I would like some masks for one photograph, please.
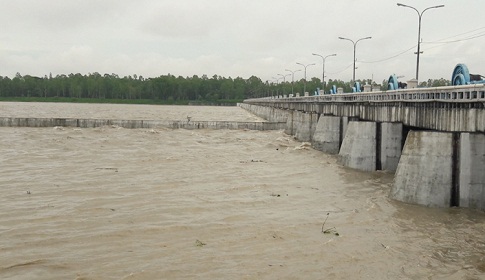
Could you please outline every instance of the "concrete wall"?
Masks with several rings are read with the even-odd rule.
[[[390,196],[394,199],[408,203],[434,207],[444,207],[457,206],[476,209],[485,210],[485,135],[481,134],[461,133],[425,132],[411,131],[408,135],[396,173]]]
[[[284,132],[289,135],[295,135],[295,131],[294,118],[295,113],[293,110],[289,110],[288,113],[286,125],[285,130]]]
[[[343,129],[341,117],[331,116],[321,116],[318,121],[313,137],[312,142],[312,146],[314,149],[322,151],[326,153],[333,154],[338,154],[340,149],[342,138]]]
[[[266,120],[270,122],[287,122],[288,115],[289,111],[272,107],[264,106],[257,106],[249,104],[242,103],[238,103],[238,106],[257,116]]]
[[[303,142],[311,142],[316,126],[318,118],[317,114],[301,112],[297,111],[293,113],[293,118],[294,134],[296,139]]]
[[[339,153],[338,162],[343,165],[352,168],[364,171],[376,171],[376,122],[360,122],[350,121]]]
[[[217,121],[170,121],[148,120],[122,120],[100,119],[91,119],[37,118],[10,118],[0,117],[0,126],[7,127],[52,127],[59,126],[72,127],[91,128],[105,126],[116,126],[133,129],[136,128],[167,128],[200,129],[228,129],[271,130],[278,130],[285,129],[287,123],[283,122],[239,122]]]
[[[380,167],[379,165],[377,169],[390,171],[394,172],[397,168],[401,155],[402,146],[403,128],[402,123],[380,123],[380,131],[378,137],[380,137],[380,145],[378,145],[380,150],[378,162],[380,162]]]
[[[306,112],[313,112],[324,115],[357,117],[362,120],[380,122],[400,122],[406,126],[417,127],[431,130],[455,132],[485,132],[485,109],[481,108],[474,108],[482,106],[481,103],[473,103],[469,104],[463,103],[427,102],[379,102],[337,102],[299,101],[257,100],[252,102],[258,105],[290,110],[296,110]]]
[[[453,140],[452,133],[429,132],[423,131],[411,131],[408,135],[402,153],[391,190],[390,197],[403,202],[435,207],[449,207],[451,202],[453,177],[452,170],[453,146]]]
[[[460,158],[459,193],[460,197],[459,204],[462,207],[467,207],[477,209],[485,210],[485,135],[479,134],[462,133],[460,139]]]
[[[310,120],[311,122],[310,114],[304,113],[305,112],[295,111],[297,112],[293,112],[293,125],[295,138],[300,141],[305,142],[309,142],[311,139],[311,125]]]

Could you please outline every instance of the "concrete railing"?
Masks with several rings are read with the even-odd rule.
[[[400,102],[425,102],[429,101],[448,102],[485,102],[485,84],[473,84],[475,85],[452,86],[425,88],[404,89],[383,91],[355,93],[331,94],[303,97],[293,97],[285,98],[269,97],[244,100],[249,103],[258,102]]]

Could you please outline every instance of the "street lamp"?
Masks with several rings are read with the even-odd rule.
[[[312,55],[321,57],[323,61],[323,66],[322,83],[322,89],[325,94],[325,62],[326,58],[331,56],[335,56],[338,54],[333,54],[325,56],[325,57],[321,55],[314,53],[312,53]]]
[[[291,74],[284,75],[282,74],[276,74],[282,77],[283,79],[283,84],[285,82],[285,78]]]
[[[420,44],[421,22],[422,16],[425,11],[431,9],[436,8],[440,8],[445,6],[443,5],[441,5],[429,7],[425,9],[420,13],[417,9],[411,6],[406,5],[399,3],[397,3],[398,6],[410,8],[415,10],[418,14],[419,19],[418,32],[418,39],[417,50],[416,54],[417,54],[416,73],[416,81],[418,81],[419,69],[419,60],[421,51],[420,50]]]
[[[278,82],[280,78],[274,77],[271,78],[274,80],[276,80],[276,95],[278,95]]]
[[[282,77],[283,79],[283,83],[287,82],[286,81],[286,79],[284,79],[288,76],[290,76],[290,74],[285,75],[281,74],[276,74]],[[283,96],[285,93],[285,89],[283,85]]]
[[[315,65],[315,63],[305,65],[301,63],[297,62],[296,64],[302,65],[304,68],[304,90],[303,95],[305,95],[306,91],[306,69],[308,66]]]
[[[353,82],[355,82],[355,72],[356,66],[355,68],[356,56],[356,46],[359,41],[367,39],[371,39],[373,37],[369,37],[361,38],[354,42],[353,40],[347,38],[339,37],[338,37],[339,39],[351,41],[353,44],[354,57],[353,66]]]
[[[285,71],[288,71],[292,73],[292,94],[294,94],[293,89],[294,77],[294,73],[301,71],[302,71],[301,69],[293,71],[288,69],[285,69]]]

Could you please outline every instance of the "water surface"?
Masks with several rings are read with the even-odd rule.
[[[483,212],[461,209],[434,209],[400,203],[387,198],[394,176],[384,172],[360,172],[336,165],[336,158],[314,150],[280,131],[132,129],[109,127],[89,129],[55,127],[51,128],[0,128],[0,255],[0,279],[464,279],[485,279],[485,216]],[[27,103],[0,103],[1,116],[154,119],[159,115],[181,120],[189,114],[203,120],[228,120],[253,121],[257,118],[237,107],[209,107]]]

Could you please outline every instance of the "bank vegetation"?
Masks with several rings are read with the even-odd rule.
[[[302,94],[305,83],[303,79],[295,81],[263,81],[255,76],[245,79],[240,77],[234,78],[215,75],[211,77],[204,75],[200,77],[196,75],[189,77],[176,76],[169,74],[153,78],[146,78],[142,76],[132,75],[121,77],[115,74],[101,74],[96,72],[83,75],[79,73],[75,74],[38,77],[18,73],[12,78],[0,76],[0,101],[26,101],[116,103],[165,104],[233,105],[245,99],[263,97],[294,94],[298,93]],[[306,81],[306,89],[312,96],[317,90],[322,89],[321,79],[312,78]],[[329,79],[326,85],[327,89],[334,85],[343,88],[345,92],[350,92],[354,83]],[[448,85],[449,81],[442,79],[422,82],[419,86],[435,86]],[[386,79],[380,85],[370,80],[358,80],[363,84],[371,84],[375,87],[387,88]]]

